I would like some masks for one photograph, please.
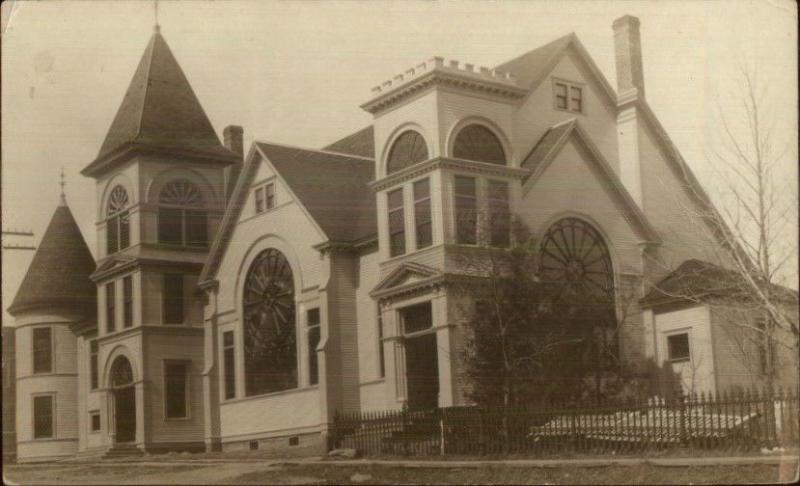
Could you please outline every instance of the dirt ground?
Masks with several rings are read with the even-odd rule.
[[[649,465],[582,467],[535,467],[493,466],[477,468],[449,467],[407,467],[395,465],[349,465],[297,463],[291,464],[249,462],[231,462],[214,464],[138,463],[123,464],[118,463],[19,465],[4,466],[3,471],[6,484],[256,484],[596,484],[741,484],[791,482],[795,476],[796,464],[789,468],[782,468],[777,465],[764,465],[670,467]]]

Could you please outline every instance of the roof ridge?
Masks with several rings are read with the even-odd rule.
[[[334,155],[336,156],[357,159],[365,161],[374,162],[376,159],[361,156],[338,152],[321,149],[308,148],[282,143],[262,141],[263,140],[255,140],[254,143],[264,145],[271,145],[279,147],[287,148],[320,153]]]

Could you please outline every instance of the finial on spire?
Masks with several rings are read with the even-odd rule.
[[[158,16],[158,0],[154,0],[154,17],[155,21],[154,26],[154,32],[156,33],[160,33],[160,28]]]
[[[61,188],[60,199],[61,197],[61,205],[66,205],[65,190],[66,183],[65,180],[65,176],[63,166],[61,167],[60,178],[60,182],[59,184]]]

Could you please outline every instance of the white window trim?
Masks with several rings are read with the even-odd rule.
[[[41,325],[39,326],[34,326],[31,331],[31,374],[38,376],[52,374],[56,373],[56,357],[55,334],[54,326],[46,325]],[[35,343],[34,334],[36,329],[43,329],[46,328],[50,329],[50,370],[37,372],[35,370]]]
[[[693,355],[692,348],[692,337],[691,328],[683,328],[679,329],[676,329],[664,332],[664,341],[665,361],[668,363],[676,363],[692,362]],[[670,356],[669,337],[679,335],[681,335],[686,333],[689,351],[689,356],[685,358],[680,358],[674,359]]]
[[[586,85],[585,83],[567,80],[562,78],[552,77],[552,89],[553,109],[560,111],[569,113],[587,115],[586,104],[585,90]],[[556,84],[566,85],[566,96],[567,108],[558,108],[556,96]],[[581,109],[578,111],[571,109],[571,88],[577,88],[581,90]]]
[[[35,441],[44,441],[56,439],[58,438],[57,420],[57,392],[41,392],[31,394],[30,406],[31,408],[31,439]],[[51,397],[52,435],[45,437],[36,437],[36,430],[35,426],[36,424],[35,405],[34,405],[36,397],[42,397],[47,396]]]
[[[267,181],[256,185],[253,189],[253,202],[254,214],[258,215],[268,213],[275,210],[278,206],[276,186],[274,177]],[[258,207],[258,196],[259,192],[262,196],[262,201],[263,207],[259,212]],[[269,204],[268,191],[268,187],[271,187],[272,195],[272,205]]]
[[[185,359],[175,359],[167,358],[162,360],[162,381],[163,399],[162,410],[163,422],[182,421],[188,421],[192,419],[191,400],[190,394],[191,390],[190,382],[191,380],[191,368],[192,364],[191,360]],[[183,364],[185,367],[185,415],[184,417],[167,417],[167,381],[166,370],[167,364]]]

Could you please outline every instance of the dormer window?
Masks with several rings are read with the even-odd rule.
[[[112,254],[126,248],[130,245],[130,226],[128,206],[129,200],[127,192],[123,187],[118,185],[113,188],[108,200],[106,225],[107,233],[107,254]]]
[[[423,137],[417,132],[413,130],[408,130],[399,135],[392,146],[387,159],[387,175],[391,174],[412,165],[429,159],[427,145]]]
[[[559,80],[554,81],[554,92],[555,108],[559,110],[581,113],[583,112],[583,108],[582,87],[578,85]]]
[[[501,165],[506,165],[506,157],[502,144],[497,136],[490,129],[478,124],[471,124],[461,129],[456,137],[453,147],[453,157],[461,159],[469,160]]]
[[[185,246],[206,247],[208,241],[207,216],[202,195],[196,185],[185,179],[178,179],[165,185],[159,196],[159,206],[158,237],[160,243]]]

